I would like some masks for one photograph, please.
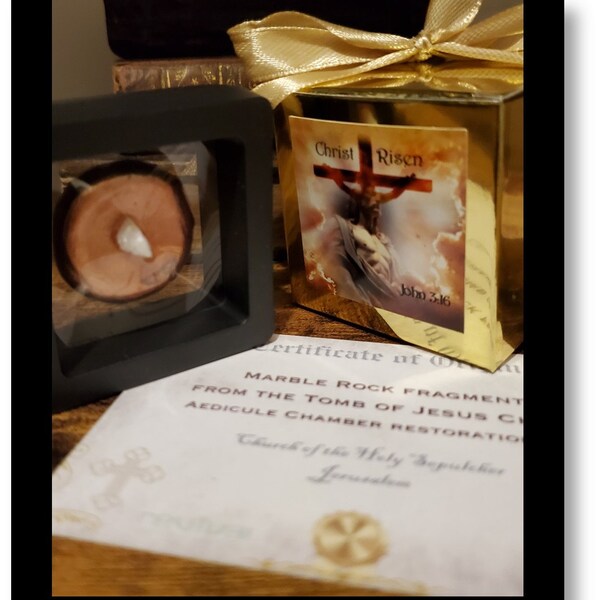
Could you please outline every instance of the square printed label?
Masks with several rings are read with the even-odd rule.
[[[332,294],[460,332],[464,331],[465,221],[468,134],[466,129],[413,127],[349,123],[290,117],[290,125],[306,273],[310,285]]]

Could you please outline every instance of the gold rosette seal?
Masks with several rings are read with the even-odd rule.
[[[338,512],[324,517],[315,525],[313,541],[317,553],[322,557],[341,567],[353,567],[375,563],[387,551],[387,540],[382,528],[376,520],[367,515],[351,512]]]

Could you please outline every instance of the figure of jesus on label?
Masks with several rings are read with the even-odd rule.
[[[364,138],[359,141],[360,171],[347,173],[324,164],[314,168],[316,175],[332,179],[339,188],[348,194],[348,218],[336,214],[325,227],[324,234],[331,256],[335,255],[338,260],[331,261],[330,274],[345,297],[379,306],[392,303],[402,295],[402,283],[406,289],[407,279],[402,281],[402,270],[399,266],[395,251],[389,239],[380,229],[381,204],[398,198],[405,190],[410,189],[426,192],[431,192],[431,180],[417,179],[414,173],[405,177],[378,177],[373,173],[370,143]],[[390,187],[388,191],[380,191],[377,182]],[[411,283],[423,283],[412,276]]]

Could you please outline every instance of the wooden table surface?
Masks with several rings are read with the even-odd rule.
[[[295,596],[312,595],[331,596],[398,595],[340,584],[312,580],[212,563],[182,559],[127,549],[53,537],[52,586],[54,595],[144,596],[149,595],[197,596],[263,595],[274,596]],[[293,305],[286,266],[282,263],[274,263],[274,278],[277,333],[392,343],[388,339],[325,317]],[[52,419],[53,432],[52,437],[53,469],[71,451],[115,399],[114,397],[54,415]]]

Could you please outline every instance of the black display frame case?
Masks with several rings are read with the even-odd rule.
[[[241,87],[225,86],[202,86],[97,97],[52,103],[52,162],[86,157],[111,152],[134,152],[140,149],[190,142],[209,142],[216,156],[220,222],[222,294],[212,302],[204,302],[180,317],[144,328],[101,339],[75,348],[68,348],[59,338],[52,323],[52,412],[57,412],[113,395],[121,391],[246,350],[266,342],[274,331],[274,311],[272,265],[272,176],[273,124],[271,107],[265,99]],[[68,374],[64,372],[65,357],[70,366]]]

